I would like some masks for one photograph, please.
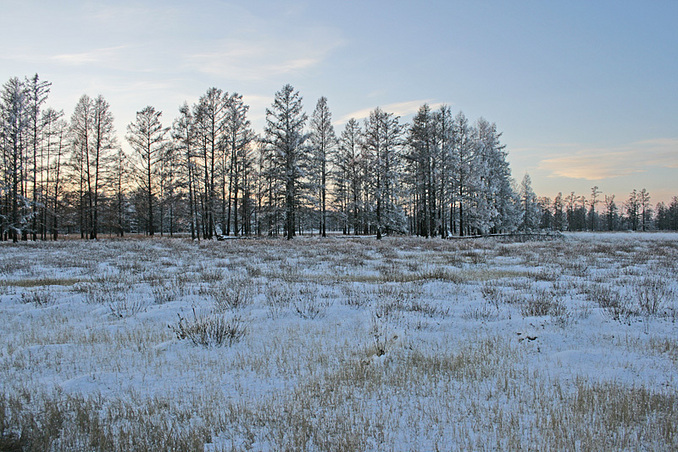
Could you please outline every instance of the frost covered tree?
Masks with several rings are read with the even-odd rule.
[[[188,217],[189,229],[193,240],[200,237],[200,228],[198,223],[197,200],[198,191],[197,183],[199,174],[198,173],[196,159],[197,145],[196,141],[197,137],[193,114],[186,101],[179,109],[179,117],[174,120],[171,132],[172,144],[179,156],[180,161],[181,187],[187,191],[186,196],[189,204]]]
[[[366,166],[363,162],[363,157],[361,141],[362,137],[362,132],[359,122],[352,117],[345,125],[338,142],[338,151],[336,155],[336,170],[334,174],[335,184],[337,188],[337,198],[340,202],[340,209],[345,221],[344,232],[348,233],[348,229],[353,228],[353,234],[363,233],[363,207],[362,203],[363,195],[364,170]]]
[[[114,119],[108,103],[100,94],[93,100],[93,132],[92,136],[93,140],[91,163],[92,168],[91,175],[93,182],[89,184],[92,188],[91,203],[91,222],[90,239],[96,239],[99,231],[100,202],[101,188],[102,183],[108,170],[111,159],[115,150],[118,146],[114,125]]]
[[[415,116],[408,135],[408,151],[404,156],[407,163],[407,179],[411,188],[413,227],[412,233],[426,237],[435,235],[437,230],[436,215],[438,198],[437,193],[438,186],[436,182],[437,170],[437,151],[434,119],[430,107],[425,103]]]
[[[40,80],[37,73],[32,78],[26,78],[24,83],[27,96],[27,107],[31,154],[30,162],[31,166],[32,191],[32,201],[31,205],[32,213],[32,224],[31,231],[33,240],[36,240],[38,232],[44,235],[44,224],[39,222],[41,216],[38,212],[40,204],[44,206],[44,199],[41,199],[43,176],[42,155],[38,155],[43,149],[41,141],[43,133],[44,125],[41,114],[42,110],[42,106],[46,101],[50,91],[51,83],[49,82]]]
[[[62,202],[64,173],[63,168],[68,146],[68,122],[63,119],[65,113],[48,108],[43,112],[41,121],[44,125],[43,165],[45,177],[43,187],[44,204],[42,209],[43,239],[49,234],[53,240],[57,240],[58,236],[59,215]]]
[[[299,194],[304,173],[303,168],[307,159],[304,147],[307,137],[303,130],[308,117],[303,111],[302,98],[292,85],[288,84],[275,94],[274,102],[271,107],[266,109],[265,142],[272,154],[273,163],[279,167],[284,189],[285,233],[288,240],[295,236],[296,221],[295,220],[298,208]]]
[[[217,209],[217,186],[220,168],[222,181],[225,181],[225,153],[226,145],[225,134],[228,94],[217,88],[212,87],[202,96],[194,107],[193,117],[194,117],[198,150],[200,165],[202,192],[200,200],[201,219],[204,237],[210,239],[216,234]],[[221,182],[222,195],[226,184]],[[222,202],[222,212],[224,204]]]
[[[318,101],[310,119],[309,145],[310,149],[310,162],[309,176],[311,185],[319,212],[319,232],[321,236],[326,237],[327,217],[327,197],[330,168],[330,164],[334,159],[336,140],[335,132],[332,123],[332,117],[326,99],[323,95]]]
[[[650,201],[650,195],[648,191],[644,188],[638,193],[639,215],[640,213],[641,228],[643,232],[647,231],[650,226],[652,215],[652,211]]]
[[[615,195],[605,195],[604,200],[605,208],[605,212],[604,214],[606,223],[606,227],[608,231],[612,231],[617,229],[619,220],[618,209],[615,202]]]
[[[640,205],[639,200],[639,195],[636,189],[633,189],[628,198],[625,204],[626,216],[627,220],[633,231],[638,230],[639,220]]]
[[[2,224],[2,236],[16,242],[20,236],[27,238],[25,233],[29,214],[26,210],[28,204],[25,189],[25,154],[27,147],[29,125],[28,102],[28,95],[22,82],[18,78],[14,77],[3,85],[1,94],[0,119],[0,138],[2,142],[3,173],[2,190],[2,208],[0,212]]]
[[[468,223],[469,216],[467,211],[471,208],[473,194],[476,181],[474,167],[476,159],[476,147],[473,138],[473,131],[465,115],[460,111],[455,118],[454,123],[453,174],[454,193],[453,202],[456,206],[456,215],[458,235],[463,236],[469,233],[470,229]]]
[[[108,180],[107,185],[111,191],[112,199],[110,224],[119,237],[123,237],[128,222],[127,213],[128,202],[126,192],[128,186],[127,182],[132,174],[132,170],[128,156],[119,146],[111,158],[110,169],[107,176]]]
[[[71,152],[70,166],[78,185],[78,220],[81,238],[86,238],[91,230],[91,219],[93,200],[92,181],[93,168],[90,161],[93,154],[93,126],[94,116],[92,99],[87,95],[83,95],[78,101],[70,120]]]
[[[227,196],[228,202],[227,213],[224,223],[226,235],[230,235],[231,223],[233,223],[234,234],[239,235],[239,220],[238,216],[239,200],[243,209],[240,213],[246,213],[247,200],[241,198],[243,194],[248,195],[247,177],[251,172],[252,161],[251,152],[251,146],[254,139],[254,133],[251,128],[250,122],[247,118],[248,106],[244,104],[241,95],[234,93],[226,99],[226,112],[224,130],[226,149],[225,153],[228,157],[228,192]],[[248,220],[246,215],[242,223]]]
[[[403,144],[403,126],[398,122],[400,118],[377,107],[371,112],[364,125],[363,132],[363,145],[369,157],[370,165],[373,169],[368,182],[368,187],[372,192],[370,197],[374,203],[375,223],[377,239],[381,239],[383,233],[398,232],[404,231],[404,216],[400,203],[400,194],[399,177],[402,171],[402,163],[401,148]]]
[[[95,239],[98,237],[100,218],[100,199],[110,160],[115,150],[118,146],[114,124],[114,119],[108,102],[100,95],[93,99],[84,94],[79,100],[71,117],[70,129],[71,137],[71,167],[78,181],[79,200],[78,205],[81,238]]]
[[[163,152],[167,144],[166,136],[169,128],[163,127],[160,118],[162,113],[150,105],[136,113],[136,119],[128,125],[126,139],[136,153],[137,160],[136,164],[139,186],[145,197],[146,209],[147,233],[152,236],[155,232],[154,210],[155,206],[157,179]]]
[[[454,119],[451,111],[448,106],[442,106],[439,110],[433,113],[434,129],[438,171],[434,179],[434,183],[438,185],[436,191],[439,197],[437,204],[438,210],[437,216],[441,234],[443,237],[447,237],[452,229],[450,208],[452,204],[451,200],[453,188],[452,183],[453,161],[454,129]]]
[[[540,215],[539,208],[535,194],[532,188],[530,176],[526,173],[520,185],[519,191],[522,214],[522,220],[520,228],[523,232],[531,232],[538,229],[539,225]]]
[[[597,226],[598,215],[596,211],[596,206],[599,202],[598,198],[601,193],[598,186],[594,186],[591,190],[591,196],[589,201],[588,222],[590,230],[594,231],[597,229],[598,225]]]
[[[516,229],[515,196],[511,188],[511,172],[506,157],[505,146],[500,141],[501,133],[497,131],[496,124],[489,122],[481,117],[476,123],[477,153],[475,169],[477,173],[474,178],[476,182],[475,193],[476,202],[473,208],[477,211],[473,216],[476,222],[475,227],[482,235],[491,232],[510,232]]]

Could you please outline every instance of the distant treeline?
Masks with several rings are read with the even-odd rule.
[[[254,132],[247,117],[249,108],[238,94],[211,87],[194,105],[182,104],[170,126],[163,125],[161,112],[149,105],[137,112],[136,119],[127,126],[125,137],[133,152],[125,152],[118,141],[109,104],[103,97],[81,96],[70,116],[46,106],[51,85],[37,76],[11,79],[2,86],[0,104],[0,236],[3,240],[54,239],[65,233],[95,239],[102,233],[189,234],[194,238],[212,238],[224,235],[283,235],[291,239],[295,234],[337,231],[347,234],[410,234],[423,236],[478,235],[547,229],[563,230],[678,229],[678,200],[651,208],[647,191],[634,192],[619,209],[612,195],[601,200],[596,186],[588,200],[573,194],[551,200],[534,195],[528,174],[518,186],[513,182],[506,152],[495,124],[480,118],[472,125],[462,112],[454,116],[447,105],[435,110],[423,104],[411,123],[403,123],[393,114],[376,107],[363,122],[351,118],[337,136],[326,97],[320,97],[310,117],[304,112],[301,94],[285,84],[266,111],[266,126],[260,134]]]
[[[606,195],[601,198],[600,188],[596,186],[591,189],[591,194],[588,198],[571,193],[564,198],[561,192],[553,199],[543,197],[538,199],[541,217],[539,227],[542,229],[564,231],[618,231],[629,230],[636,231],[667,230],[678,231],[678,196],[674,196],[669,205],[660,202],[653,206],[651,202],[650,193],[645,189],[638,190],[634,189],[625,200],[618,205],[614,195]]]

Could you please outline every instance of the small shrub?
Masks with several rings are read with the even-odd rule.
[[[146,310],[146,303],[139,297],[122,297],[113,301],[109,305],[111,312],[115,317],[122,318],[131,317]]]
[[[370,302],[366,295],[365,291],[358,291],[355,287],[351,286],[343,286],[342,291],[345,296],[344,300],[344,304],[353,308],[360,308],[364,306]]]
[[[161,285],[157,285],[152,287],[152,294],[156,304],[163,304],[168,303],[175,300],[179,295],[179,290],[170,284],[168,285],[163,284]]]
[[[527,297],[521,309],[522,316],[545,316],[549,315],[556,316],[562,316],[565,312],[565,307],[560,301],[555,298],[553,293],[545,290],[539,290]]]
[[[592,284],[584,288],[584,291],[590,300],[596,303],[611,315],[614,320],[628,320],[634,313],[623,299],[618,291],[609,288],[600,284]]]
[[[671,297],[671,292],[666,286],[663,280],[659,278],[652,278],[648,277],[643,279],[639,285],[635,286],[635,291],[641,312],[648,315],[657,315],[663,308],[667,299]]]
[[[39,289],[34,291],[24,292],[21,295],[21,301],[25,303],[32,303],[37,306],[41,306],[50,304],[54,302],[56,298],[53,293],[46,289]]]
[[[447,317],[449,313],[450,309],[449,307],[435,306],[425,302],[414,299],[411,300],[409,305],[408,310],[412,312],[416,312],[427,316],[432,318],[441,317]]]
[[[293,303],[294,308],[296,313],[302,318],[307,319],[313,319],[324,316],[328,304],[319,302],[317,299],[305,298],[300,298]]]
[[[215,346],[229,346],[235,344],[245,336],[247,329],[245,321],[237,316],[228,317],[222,314],[202,315],[198,315],[194,308],[193,313],[193,319],[186,319],[179,314],[179,320],[178,324],[170,327],[180,340],[190,340],[193,344],[206,347]]]
[[[224,276],[222,272],[219,268],[215,268],[207,266],[201,266],[199,270],[202,281],[206,283],[213,283],[223,280]]]
[[[105,304],[109,305],[122,301],[126,295],[130,291],[130,287],[123,284],[120,284],[104,282],[105,283],[83,285],[79,290],[85,292],[85,301],[90,304]]]
[[[205,290],[206,294],[210,296],[214,301],[219,310],[237,309],[242,308],[252,303],[252,289],[248,282],[244,279],[238,278],[229,278],[229,279],[210,286]]]

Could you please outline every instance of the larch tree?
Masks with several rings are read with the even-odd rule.
[[[182,167],[182,172],[185,177],[185,187],[188,192],[187,194],[189,206],[189,227],[192,239],[194,240],[200,236],[200,229],[198,223],[197,204],[197,177],[199,176],[195,160],[197,156],[195,154],[197,150],[196,139],[196,131],[193,114],[187,103],[184,103],[179,109],[179,117],[174,120],[171,133],[173,144],[179,154]]]
[[[530,176],[526,173],[520,185],[519,191],[522,214],[522,220],[520,228],[523,232],[531,232],[538,229],[540,217],[539,212],[539,208],[536,196],[532,188],[531,180]]]
[[[138,162],[138,177],[140,186],[146,197],[147,221],[147,233],[152,236],[155,232],[154,215],[154,205],[156,194],[156,179],[162,154],[167,144],[166,136],[168,131],[162,124],[160,120],[162,113],[150,105],[136,113],[136,119],[128,125],[126,139],[136,153]]]
[[[453,204],[456,205],[456,212],[451,212],[451,216],[457,218],[456,227],[459,236],[463,236],[469,231],[468,220],[468,213],[466,210],[470,208],[474,191],[474,187],[475,144],[473,138],[473,131],[465,115],[460,111],[454,119],[454,130],[453,165],[454,169],[453,178],[454,191]]]
[[[274,153],[275,161],[281,167],[284,186],[285,226],[285,233],[288,240],[294,237],[296,224],[295,219],[299,193],[304,172],[303,168],[307,158],[304,147],[307,137],[303,130],[308,117],[303,111],[302,98],[298,92],[288,83],[276,94],[271,108],[267,108],[266,113],[265,140]]]
[[[403,142],[403,127],[399,122],[399,118],[391,113],[384,112],[381,108],[375,108],[365,121],[363,132],[363,145],[368,153],[373,170],[370,185],[372,192],[372,198],[375,205],[375,218],[377,239],[381,239],[384,232],[398,232],[403,230],[403,218],[398,199],[400,190],[398,180],[402,167],[401,149]]]
[[[605,209],[605,214],[606,226],[608,231],[612,231],[617,229],[619,219],[618,210],[617,206],[615,202],[615,194],[611,195],[605,195],[604,199]]]
[[[228,204],[225,222],[225,235],[230,235],[232,223],[235,236],[239,234],[239,221],[238,217],[239,199],[243,192],[248,193],[245,186],[246,178],[250,173],[252,163],[250,154],[251,150],[251,145],[254,140],[254,133],[251,128],[250,122],[247,118],[249,106],[244,103],[240,94],[234,93],[226,100],[226,113],[224,131],[226,146],[226,153],[228,157]]]
[[[62,183],[62,164],[66,150],[68,123],[63,119],[64,111],[56,111],[49,107],[42,114],[41,120],[44,126],[43,163],[45,176],[43,185],[44,197],[41,222],[43,226],[43,240],[50,234],[53,240],[57,240],[58,234],[58,214]]]
[[[72,164],[79,181],[80,200],[79,205],[81,237],[85,238],[96,239],[99,231],[100,195],[108,164],[113,152],[117,146],[117,141],[114,128],[114,121],[108,102],[100,95],[93,99],[84,94],[78,102],[71,118]]]
[[[589,229],[593,231],[597,230],[597,222],[598,216],[596,212],[596,206],[599,202],[598,196],[602,193],[597,185],[591,188],[591,196],[589,202],[589,208],[587,216],[588,216]]]
[[[413,199],[413,208],[411,213],[414,221],[414,233],[421,236],[427,237],[435,235],[436,227],[435,215],[437,198],[436,193],[436,160],[435,125],[430,107],[425,103],[415,116],[410,128],[407,142],[409,151],[405,155],[405,159],[408,163],[411,192]]]
[[[202,96],[194,107],[193,114],[197,137],[197,143],[201,159],[202,185],[203,190],[201,201],[203,236],[209,239],[213,238],[216,232],[218,194],[217,190],[218,178],[218,170],[221,169],[222,207],[222,216],[225,215],[225,185],[226,175],[225,171],[226,161],[225,149],[226,143],[224,132],[226,123],[228,94],[217,88],[212,87]]]
[[[82,95],[76,105],[70,121],[70,136],[71,144],[70,167],[73,174],[72,179],[77,180],[78,194],[78,202],[77,206],[79,227],[81,238],[85,239],[91,227],[90,223],[92,202],[92,168],[90,164],[90,158],[92,154],[92,133],[94,116],[92,99],[87,95]]]
[[[435,139],[438,171],[435,180],[438,188],[436,190],[440,199],[437,201],[440,232],[443,237],[447,237],[452,229],[450,214],[449,209],[451,205],[452,189],[453,156],[454,136],[454,120],[449,106],[443,105],[439,110],[433,113]]]
[[[127,181],[132,174],[132,168],[128,156],[119,146],[111,158],[110,170],[107,175],[108,182],[107,184],[111,191],[113,205],[111,206],[112,214],[111,223],[116,232],[119,237],[123,237],[127,221],[127,216],[126,212],[127,202],[126,192],[127,186]]]
[[[336,138],[329,108],[325,97],[321,97],[318,101],[310,120],[310,134],[309,138],[311,151],[311,169],[310,173],[312,180],[312,187],[315,192],[319,211],[319,232],[322,237],[326,237],[327,219],[327,195],[330,169],[329,165],[334,159],[334,154],[336,142]]]
[[[3,209],[0,213],[2,222],[2,235],[16,242],[20,236],[26,238],[27,201],[24,190],[25,172],[25,153],[27,145],[29,125],[28,102],[28,95],[24,86],[18,78],[14,77],[3,85],[1,94],[0,117],[0,136],[2,140],[4,183]]]
[[[633,231],[638,230],[639,220],[640,205],[639,198],[639,194],[636,189],[633,189],[628,198],[625,204],[625,207],[628,221]]]
[[[336,155],[336,169],[334,173],[335,186],[340,190],[338,199],[342,201],[340,206],[345,220],[345,232],[352,226],[354,235],[362,231],[361,220],[363,181],[363,170],[366,166],[362,164],[361,141],[362,132],[359,122],[352,117],[345,125],[338,142],[338,151]]]
[[[89,160],[92,167],[90,174],[94,181],[88,184],[91,188],[92,192],[90,196],[91,226],[90,235],[90,239],[94,239],[98,238],[100,209],[99,202],[102,182],[105,178],[112,155],[118,145],[114,127],[114,119],[107,101],[100,94],[93,102],[93,111],[92,134],[93,142],[91,148],[92,155]]]
[[[652,215],[652,211],[650,201],[651,200],[649,192],[644,188],[638,193],[638,199],[639,211],[641,222],[641,228],[644,233],[649,228]]]
[[[42,150],[41,141],[44,124],[41,120],[42,118],[41,112],[42,106],[46,101],[50,91],[51,82],[41,81],[37,73],[33,77],[27,78],[24,82],[26,89],[28,104],[28,120],[30,132],[31,163],[32,195],[32,225],[31,232],[33,240],[36,240],[39,231],[42,236],[44,229],[44,224],[38,222],[42,216],[38,212],[40,203],[44,205],[44,200],[40,199],[42,190],[43,169],[41,165],[43,159],[38,157],[39,149]]]

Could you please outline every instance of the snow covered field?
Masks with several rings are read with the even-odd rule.
[[[553,240],[515,243],[494,239],[444,241],[408,238],[298,238],[292,241],[256,239],[196,243],[180,239],[76,241],[0,244],[0,451],[22,446],[27,450],[559,450],[678,450],[678,238],[676,234],[576,234]]]

